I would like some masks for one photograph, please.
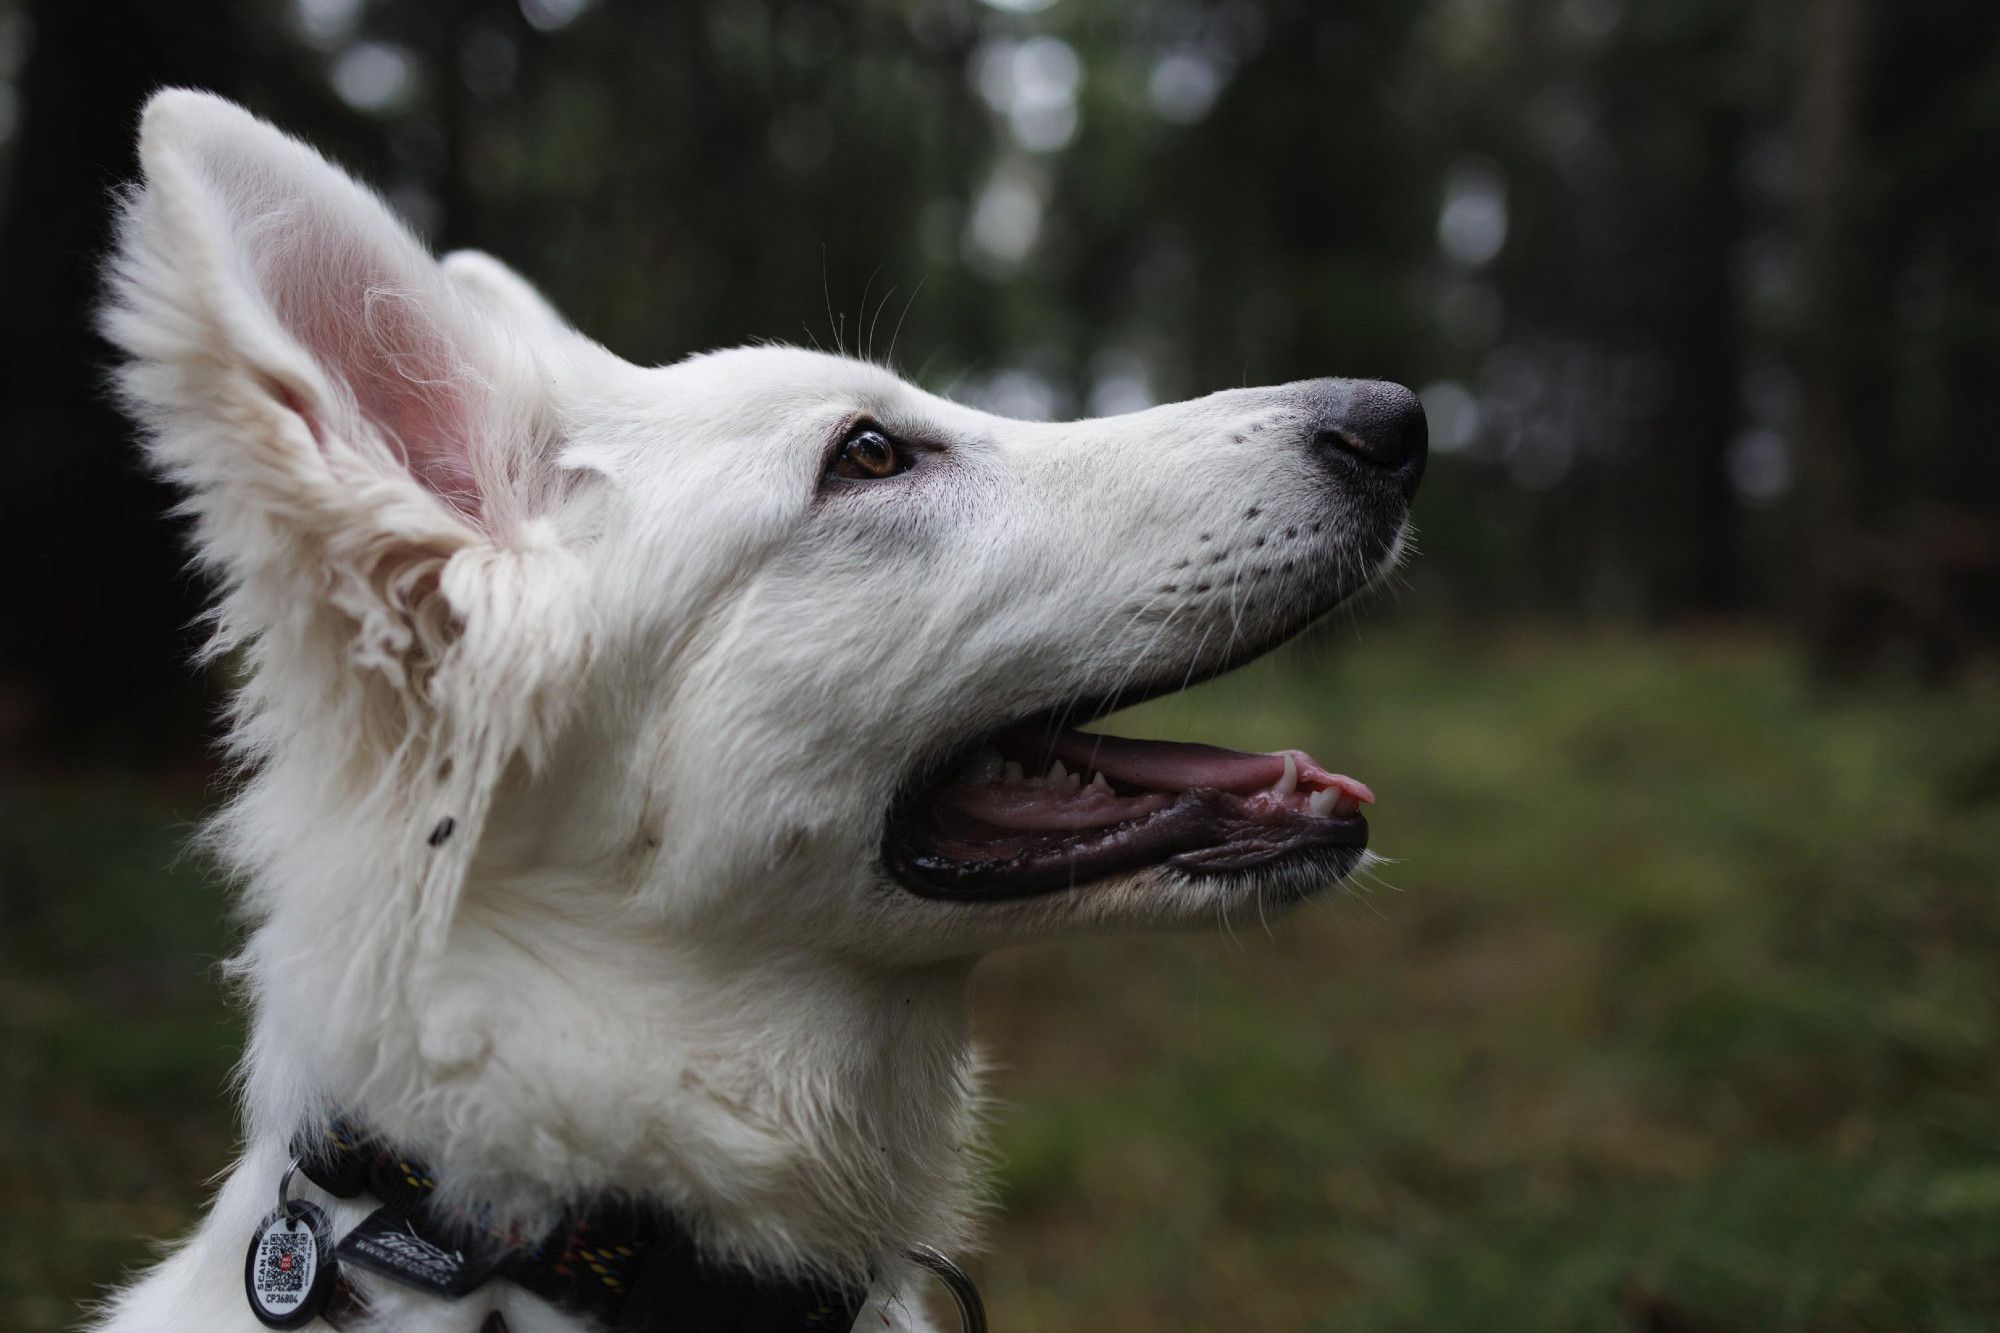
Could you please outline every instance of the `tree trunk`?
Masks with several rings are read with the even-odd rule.
[[[1791,512],[1796,558],[1797,614],[1810,651],[1822,668],[1834,665],[1843,652],[1843,573],[1854,546],[1857,466],[1853,385],[1856,354],[1852,315],[1855,279],[1851,180],[1854,172],[1856,118],[1867,17],[1864,0],[1810,0],[1806,19],[1798,117],[1799,173],[1797,204],[1805,321],[1798,352],[1799,408],[1791,444],[1794,482]]]
[[[105,391],[109,352],[90,326],[115,183],[134,176],[137,110],[151,90],[172,82],[227,90],[234,63],[227,36],[235,29],[219,0],[100,0],[95,5],[45,0],[31,6],[33,43],[19,84],[21,118],[0,227],[0,389],[7,416],[0,435],[9,481],[0,491],[0,527],[9,543],[10,607],[0,651],[0,736],[28,747],[50,740],[152,748],[189,739],[201,722],[203,696],[182,664],[199,599],[175,535],[163,518],[172,494],[141,471],[129,424],[112,408]]]

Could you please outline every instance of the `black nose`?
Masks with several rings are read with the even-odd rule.
[[[1428,432],[1425,412],[1416,394],[1402,385],[1384,381],[1326,379],[1310,382],[1307,388],[1314,449],[1332,459],[1351,459],[1395,482],[1406,501],[1414,497],[1428,458]]]

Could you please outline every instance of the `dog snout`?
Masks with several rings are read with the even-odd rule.
[[[1356,464],[1395,483],[1406,502],[1414,497],[1427,464],[1428,432],[1425,412],[1417,395],[1402,385],[1385,381],[1325,379],[1310,382],[1306,387],[1312,450],[1330,463],[1347,469]]]

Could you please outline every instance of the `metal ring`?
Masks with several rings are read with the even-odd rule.
[[[278,1211],[282,1214],[287,1213],[289,1208],[289,1186],[300,1169],[301,1163],[300,1158],[294,1158],[282,1175],[278,1187]]]
[[[951,1293],[959,1314],[964,1333],[987,1333],[987,1320],[982,1300],[976,1286],[965,1272],[947,1256],[932,1246],[920,1244],[911,1247],[906,1255],[941,1281]]]

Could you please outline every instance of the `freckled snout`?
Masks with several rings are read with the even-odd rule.
[[[1329,467],[1349,475],[1356,470],[1394,482],[1406,502],[1414,497],[1427,464],[1428,434],[1425,412],[1415,392],[1392,382],[1330,378],[1312,381],[1303,386],[1312,432],[1310,447]]]

